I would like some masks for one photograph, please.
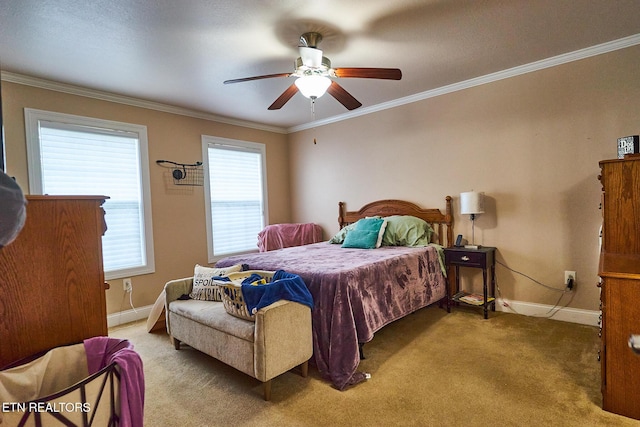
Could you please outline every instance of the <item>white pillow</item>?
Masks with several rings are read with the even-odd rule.
[[[196,263],[194,270],[193,284],[192,291],[189,295],[189,297],[196,300],[217,301],[222,301],[218,285],[214,282],[213,277],[224,277],[233,272],[239,272],[243,270],[243,265],[239,264],[223,268],[214,268],[201,266]]]
[[[382,244],[384,233],[386,230],[387,225],[387,221],[385,219],[384,222],[383,222],[379,232],[378,237],[376,244],[376,248],[380,248],[382,245]]]

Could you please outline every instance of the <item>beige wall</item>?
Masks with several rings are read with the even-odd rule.
[[[454,196],[455,233],[471,236],[470,218],[459,216],[459,193],[471,190],[484,191],[488,197],[487,211],[476,220],[476,243],[497,247],[499,261],[550,286],[562,287],[564,270],[576,270],[577,289],[574,295],[564,295],[560,305],[598,311],[599,299],[597,276],[600,187],[598,160],[616,158],[616,138],[640,132],[640,117],[638,105],[640,98],[640,46],[627,49],[488,84],[290,135],[290,152],[293,220],[319,222],[329,235],[337,231],[337,202],[345,201],[349,209],[356,210],[369,201],[387,198],[407,199],[425,207],[444,208],[444,196]],[[501,296],[509,300],[554,305],[560,296],[499,265],[496,269]],[[473,279],[475,287],[479,285],[477,274]]]
[[[485,192],[488,198],[487,212],[476,220],[476,243],[498,247],[498,260],[550,286],[561,287],[564,270],[577,270],[577,292],[563,297],[561,305],[590,310],[598,310],[597,268],[600,188],[598,160],[616,157],[616,137],[640,133],[640,116],[637,104],[640,94],[640,46],[627,49],[449,94],[337,123],[286,135],[256,130],[3,82],[3,103],[8,171],[25,190],[28,183],[23,108],[27,107],[140,124],[148,126],[156,273],[134,277],[133,303],[138,307],[152,304],[166,280],[191,274],[194,263],[207,264],[203,188],[177,188],[167,183],[156,159],[190,162],[201,159],[201,134],[266,143],[270,222],[317,222],[324,227],[326,237],[337,231],[337,203],[344,200],[351,210],[375,199],[396,198],[409,200],[423,206],[444,208],[444,196],[454,196],[455,232],[471,236],[470,219],[459,216],[458,193],[472,189]],[[511,300],[554,305],[560,296],[499,265],[496,272],[502,297]],[[130,309],[118,279],[107,293],[108,313]],[[464,278],[478,286],[479,275],[467,274]]]
[[[133,304],[137,307],[153,304],[167,280],[192,275],[194,263],[207,264],[204,196],[203,187],[176,187],[167,178],[166,170],[155,164],[155,160],[162,159],[188,163],[202,160],[201,135],[207,135],[265,143],[267,150],[267,167],[269,219],[274,223],[290,221],[288,158],[287,135],[217,123],[210,121],[67,94],[3,81],[2,86],[2,96],[6,146],[7,173],[15,177],[25,192],[28,192],[28,177],[23,108],[32,108],[144,125],[148,131],[153,231],[156,273],[133,277]],[[107,312],[112,313],[130,309],[129,301],[122,289],[122,280],[111,280],[111,287],[107,292]],[[117,164],[113,171],[117,174]]]

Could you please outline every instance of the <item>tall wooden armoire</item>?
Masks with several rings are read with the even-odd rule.
[[[106,196],[27,196],[27,217],[24,227],[14,242],[0,249],[0,369],[21,359],[58,346],[78,343],[89,337],[107,335],[106,302],[101,240],[106,228],[102,206]]]
[[[603,231],[599,270],[601,291],[601,307],[602,313],[600,362],[601,360],[603,409],[632,418],[640,419],[640,355],[634,353],[628,344],[630,336],[640,334],[640,156],[628,156],[624,159],[600,161],[601,172],[600,179],[603,189],[602,201],[603,217]]]

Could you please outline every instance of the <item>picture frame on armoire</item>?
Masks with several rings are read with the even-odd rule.
[[[630,136],[622,137],[617,139],[617,149],[618,159],[622,159],[626,157],[624,156],[639,154],[640,152],[640,135],[632,135]]]

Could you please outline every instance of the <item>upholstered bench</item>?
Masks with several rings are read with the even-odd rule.
[[[301,364],[302,376],[307,377],[308,361],[312,355],[311,311],[309,307],[295,302],[281,300],[259,310],[255,313],[255,321],[246,320],[233,316],[226,312],[222,302],[190,299],[180,299],[182,295],[187,295],[192,291],[193,277],[168,281],[165,286],[165,302],[167,330],[176,349],[179,350],[181,341],[259,380],[264,383],[264,400],[270,400],[271,390],[271,379]]]

